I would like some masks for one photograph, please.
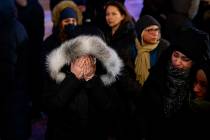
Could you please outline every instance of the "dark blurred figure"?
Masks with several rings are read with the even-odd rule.
[[[169,1],[167,0],[143,0],[143,7],[141,12],[139,16],[139,18],[140,20],[142,16],[147,15],[153,16],[160,24],[162,28],[161,30],[163,31],[165,30],[166,14],[168,10]]]
[[[170,0],[167,6],[168,8],[168,10],[166,14],[167,18],[166,17],[165,29],[163,33],[163,36],[172,43],[172,42],[176,40],[177,34],[183,28],[189,27],[193,27],[192,21],[196,15],[199,7],[200,0]]]
[[[207,0],[201,0],[200,3],[197,15],[195,17],[193,20],[193,22],[197,28],[198,28],[206,32],[210,35],[210,25],[209,27],[210,23],[210,2]]]
[[[29,98],[27,93],[26,95],[26,86],[27,82],[26,75],[26,63],[27,57],[26,59],[27,36],[26,32],[23,26],[17,21],[15,4],[13,0],[0,0],[0,60],[0,82],[1,86],[0,103],[0,109],[1,113],[0,118],[0,140],[28,140],[30,133],[30,113]]]
[[[44,35],[44,11],[38,0],[16,0],[16,2],[18,13],[18,17],[19,21],[23,24],[27,32],[29,39],[27,63],[28,67],[28,75],[29,81],[28,88],[28,92],[31,96],[32,102],[32,119],[38,119],[41,117],[40,112],[41,112],[40,97],[41,92],[43,83],[42,82],[41,71],[40,58],[40,54],[42,46]],[[32,75],[30,74],[33,73]]]

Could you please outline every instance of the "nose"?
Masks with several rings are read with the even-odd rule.
[[[177,58],[175,61],[175,66],[178,68],[182,68],[182,63],[180,58]]]
[[[200,85],[198,83],[194,83],[193,90],[195,93],[200,92]]]

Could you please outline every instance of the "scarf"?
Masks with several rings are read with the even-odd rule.
[[[141,45],[138,41],[137,46],[137,51],[138,51],[135,61],[135,67],[136,79],[143,87],[143,85],[149,74],[150,64],[150,52],[156,48],[158,46],[159,42],[159,41],[155,44],[149,44],[141,43],[144,45]]]
[[[167,68],[168,75],[166,85],[168,89],[168,93],[164,95],[163,99],[164,105],[164,113],[166,117],[170,117],[173,114],[179,111],[181,108],[184,102],[184,101],[188,95],[190,91],[189,82],[189,76],[190,70],[181,70],[173,67],[171,63],[170,62]]]

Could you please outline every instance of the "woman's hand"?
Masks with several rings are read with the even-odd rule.
[[[84,81],[87,81],[93,78],[95,74],[96,68],[96,62],[95,58],[91,57],[93,56],[88,56],[85,60],[83,70],[84,77],[82,77],[86,80]]]
[[[79,80],[82,79],[83,79],[84,74],[83,73],[83,69],[85,62],[84,64],[85,60],[83,56],[81,57],[76,59],[72,62],[71,62],[70,66],[70,70]]]

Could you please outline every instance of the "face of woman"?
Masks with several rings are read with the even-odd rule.
[[[187,56],[182,53],[178,51],[173,51],[171,58],[171,60],[172,64],[175,68],[180,69],[186,70],[191,68],[192,66],[192,60],[187,57]]]
[[[113,6],[111,6],[111,5],[107,7],[106,12],[106,21],[109,27],[113,28],[117,28],[119,27],[121,22],[125,17],[125,16],[121,14],[117,7]]]
[[[193,86],[193,90],[197,98],[202,98],[202,99],[206,97],[207,94],[208,82],[207,78],[203,70],[201,69],[197,71],[194,84]]]
[[[143,41],[148,44],[155,44],[159,41],[160,37],[160,30],[158,26],[157,25],[154,25],[150,26],[144,29],[142,35]]]
[[[63,29],[64,29],[65,26],[69,24],[77,25],[77,20],[74,18],[65,18],[67,19],[63,19],[60,24],[62,30]]]

